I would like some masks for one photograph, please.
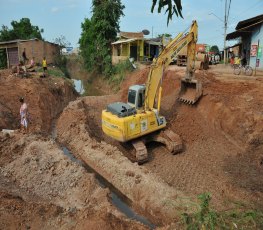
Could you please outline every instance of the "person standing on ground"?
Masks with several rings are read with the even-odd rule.
[[[23,63],[25,65],[26,65],[28,60],[29,60],[26,55],[26,50],[25,47],[22,53]]]
[[[29,123],[28,117],[29,119],[28,115],[29,115],[28,111],[28,107],[26,103],[25,102],[23,97],[19,97],[21,98],[19,100],[21,104],[20,111],[21,121],[20,123],[21,127],[21,131],[26,133],[28,132],[28,121]]]
[[[43,75],[45,78],[46,75],[45,74],[47,70],[47,62],[45,56],[42,61],[43,73],[44,71]]]

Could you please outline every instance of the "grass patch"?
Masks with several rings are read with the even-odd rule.
[[[109,83],[113,86],[114,90],[116,90],[116,91],[120,89],[120,86],[123,81],[126,77],[128,73],[132,72],[134,69],[129,59],[126,60],[119,63],[114,66],[113,67],[113,73],[110,77],[109,79]]]
[[[200,202],[199,206],[197,207],[197,211],[191,214],[185,214],[187,213],[182,214],[182,225],[188,230],[197,230],[201,229],[205,230],[230,229],[239,229],[243,230],[250,229],[263,229],[263,212],[258,210],[250,210],[243,208],[234,209],[230,211],[224,212],[217,212],[210,208],[210,204],[211,196],[209,193],[204,193],[200,195],[199,194],[198,198]]]

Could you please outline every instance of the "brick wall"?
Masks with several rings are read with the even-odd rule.
[[[55,45],[51,43],[42,41],[40,40],[31,40],[29,41],[21,42],[18,44],[18,48],[19,56],[20,58],[25,47],[26,51],[27,58],[30,60],[33,56],[35,58],[35,62],[41,64],[44,56],[45,58],[46,56],[47,63],[50,64],[54,62],[54,57],[55,59],[56,54],[58,54],[59,50],[58,46]]]

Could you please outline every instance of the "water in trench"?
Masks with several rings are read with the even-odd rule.
[[[87,79],[82,79],[77,77],[73,77],[70,79],[72,79],[74,83],[74,87],[77,92],[81,95],[86,96],[99,96],[103,94],[100,90],[93,86],[92,82],[91,82]]]
[[[142,223],[147,226],[151,229],[155,229],[155,225],[149,221],[149,220],[142,216],[137,214],[134,210],[131,209],[131,201],[104,178],[88,165],[84,162],[76,158],[75,157],[67,148],[63,146],[62,149],[64,153],[71,161],[75,162],[85,168],[89,173],[93,173],[99,185],[104,188],[109,188],[110,192],[111,201],[112,203],[115,207],[129,218],[133,220],[135,220]]]

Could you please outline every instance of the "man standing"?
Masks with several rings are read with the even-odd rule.
[[[28,60],[28,59],[26,55],[26,50],[24,47],[24,51],[22,53],[23,64],[26,65]]]

